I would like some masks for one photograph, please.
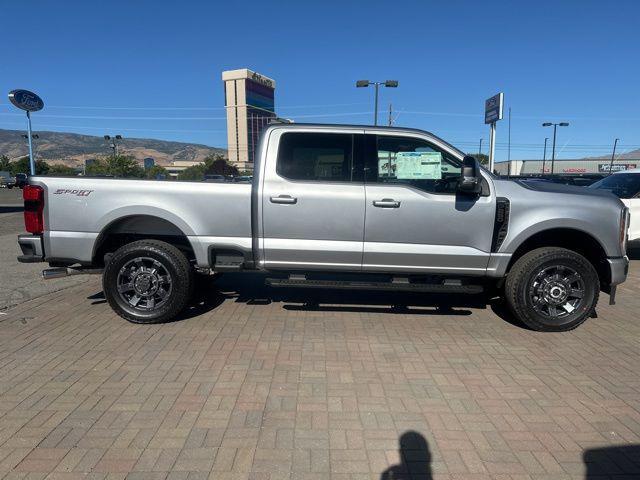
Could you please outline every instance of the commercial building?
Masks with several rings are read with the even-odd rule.
[[[222,72],[225,92],[225,102],[227,121],[228,149],[229,162],[234,165],[240,170],[253,170],[254,161],[260,135],[271,119],[276,117],[274,100],[275,80],[248,69],[241,69]]]
[[[640,168],[640,158],[623,158],[615,160],[612,168],[610,159],[602,158],[591,158],[589,159],[556,159],[554,163],[553,170],[553,174],[574,174],[578,175],[583,174],[604,174],[609,173],[610,169],[614,172],[624,170],[636,168]],[[500,162],[496,162],[494,169],[499,175],[510,175],[514,176],[525,175],[548,174],[552,174],[552,163],[550,159],[544,160],[515,160]]]
[[[177,178],[180,173],[190,167],[205,163],[202,161],[174,161],[169,165],[164,167],[168,172],[170,177]]]

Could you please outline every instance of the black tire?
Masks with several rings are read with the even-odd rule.
[[[594,267],[585,257],[571,250],[555,247],[542,247],[527,253],[517,260],[507,275],[505,286],[505,298],[510,309],[515,316],[531,329],[539,331],[567,331],[575,328],[586,320],[594,310],[598,300],[600,288],[599,278]]]
[[[140,240],[126,245],[118,249],[108,261],[103,274],[103,289],[107,300],[114,311],[123,318],[133,323],[144,324],[151,324],[170,321],[184,309],[191,297],[194,283],[193,271],[187,258],[181,251],[172,245],[158,240]]]

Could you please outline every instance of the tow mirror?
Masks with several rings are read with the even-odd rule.
[[[458,183],[458,191],[461,192],[471,194],[480,194],[480,189],[481,181],[480,166],[475,157],[468,155],[464,157],[461,172],[461,176]]]

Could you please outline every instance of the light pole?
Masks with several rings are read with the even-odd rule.
[[[116,157],[118,153],[117,151],[118,147],[117,142],[118,140],[122,140],[122,136],[120,135],[114,135],[116,136],[112,137],[109,135],[104,135],[104,139],[108,141],[112,141],[112,143],[108,146],[113,150],[113,154],[114,158]]]
[[[544,141],[543,160],[542,171],[542,175],[546,174],[545,173],[546,154],[547,145],[548,139],[548,137],[545,137]]]
[[[398,80],[387,80],[383,82],[372,82],[368,80],[358,80],[356,83],[356,87],[359,88],[367,87],[374,84],[375,90],[374,113],[374,125],[378,125],[378,106],[379,86],[382,85],[389,88],[398,88]]]
[[[484,139],[480,138],[479,143],[479,150],[478,152],[480,156],[482,153],[482,146],[483,140]]]
[[[553,176],[554,172],[555,154],[556,138],[556,134],[557,126],[565,127],[570,125],[569,124],[568,122],[560,122],[558,123],[546,122],[541,125],[545,127],[553,126],[554,131],[553,131],[552,154],[552,160],[551,173]]]
[[[615,155],[617,144],[619,140],[617,137],[614,141],[613,149],[610,166],[609,174],[612,174],[613,172],[613,167]]]

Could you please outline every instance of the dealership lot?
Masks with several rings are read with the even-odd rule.
[[[164,325],[134,326],[117,317],[103,300],[98,276],[80,277],[81,283],[48,293],[27,291],[27,300],[0,315],[0,478],[24,478],[168,478],[379,478],[388,468],[436,478],[585,478],[585,474],[640,476],[640,379],[639,264],[633,261],[629,280],[619,288],[618,305],[611,307],[603,295],[595,318],[570,333],[546,334],[532,332],[511,323],[502,310],[469,297],[464,304],[448,303],[457,299],[393,294],[317,293],[267,290],[260,276],[225,275],[181,320]],[[42,284],[33,272],[22,273],[34,285]],[[243,282],[242,297],[234,293]]]

